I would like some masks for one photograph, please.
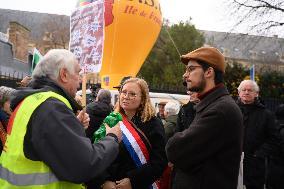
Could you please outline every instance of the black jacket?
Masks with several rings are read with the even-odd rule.
[[[278,106],[276,112],[275,111],[276,120],[276,124],[279,136],[278,148],[277,149],[273,154],[270,154],[268,161],[267,172],[266,176],[267,174],[266,184],[267,188],[278,189],[283,189],[284,187],[284,136],[284,104]]]
[[[143,123],[139,118],[135,116],[132,120],[136,125],[146,136],[151,144],[151,148],[148,144],[147,146],[147,141],[144,141],[150,153],[150,159],[149,163],[145,164],[139,168],[137,168],[134,162],[130,156],[128,152],[122,142],[120,145],[120,149],[119,154],[114,162],[108,171],[109,171],[109,180],[116,181],[120,180],[124,178],[130,178],[131,183],[132,185],[132,189],[143,189],[147,188],[155,181],[159,179],[163,171],[167,164],[167,161],[165,151],[165,135],[163,126],[159,118],[155,117],[150,120],[150,121]],[[140,137],[143,138],[143,136]]]
[[[42,78],[35,81],[30,85],[31,87],[17,91],[11,102],[11,106],[14,111],[18,104],[28,96],[35,93],[45,91],[52,91],[61,95],[69,101],[73,109],[73,112],[62,102],[54,98],[49,98],[38,107],[33,113],[27,126],[27,131],[24,140],[24,153],[27,158],[36,161],[42,161],[49,166],[58,179],[62,181],[67,181],[75,183],[81,183],[87,181],[100,174],[112,163],[118,153],[118,143],[116,142],[114,137],[108,136],[100,142],[96,144],[92,144],[86,136],[82,125],[77,118],[75,114],[80,108],[73,98],[68,95],[61,87],[51,80],[46,78]]]
[[[173,163],[176,171],[173,186],[174,189],[206,189],[210,188],[227,189],[236,189],[237,185],[240,161],[242,149],[242,133],[243,131],[241,111],[229,94],[227,90],[223,85],[211,92],[196,105],[196,114],[194,119],[189,128],[177,133],[172,137],[169,140],[166,146],[166,152],[169,161]]]
[[[189,101],[188,103],[182,106],[178,114],[177,123],[177,124],[175,132],[181,132],[189,127],[190,125],[194,119],[195,115],[195,103]]]
[[[109,115],[112,111],[112,107],[111,105],[104,102],[99,101],[95,101],[87,105],[86,110],[90,117],[90,124],[88,128],[86,130],[86,136],[92,140],[94,132],[99,128],[105,117]]]
[[[257,186],[264,185],[265,181],[266,168],[265,167],[265,159],[269,154],[273,154],[277,149],[278,133],[277,128],[275,124],[275,119],[273,114],[257,99],[255,100],[253,104],[244,104],[238,99],[237,103],[241,109],[243,114],[244,134],[244,140],[243,144],[244,158],[243,162],[244,174],[244,185],[248,185]]]
[[[277,124],[279,131],[280,137],[279,135],[280,144],[281,158],[282,156],[284,161],[284,104],[281,104],[277,109],[275,113],[277,122]]]
[[[275,123],[275,118],[272,112],[267,109],[257,98],[253,104],[244,104],[238,99],[237,103],[241,110],[243,115],[244,133],[244,137],[243,150],[245,155],[255,155],[264,158],[267,154],[272,153],[274,149],[277,142],[277,129]]]

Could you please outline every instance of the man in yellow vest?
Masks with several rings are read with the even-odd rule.
[[[122,134],[118,124],[112,128],[107,127],[107,136],[98,143],[92,144],[85,134],[84,127],[88,125],[89,117],[74,100],[75,95],[80,82],[80,67],[76,58],[70,51],[62,49],[53,49],[47,53],[36,67],[32,75],[32,81],[27,88],[17,91],[11,102],[11,107],[13,110],[8,127],[8,135],[4,150],[0,158],[0,183],[1,189],[7,188],[11,189],[16,188],[30,189],[37,188],[58,188],[62,189],[83,188],[82,183],[87,181],[101,174],[112,162],[116,157],[118,153]],[[78,116],[75,115],[79,112]]]

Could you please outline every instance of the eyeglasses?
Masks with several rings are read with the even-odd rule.
[[[201,67],[203,66],[198,66],[190,65],[192,66],[187,66],[186,68],[186,72],[190,73],[196,69],[196,68]]]
[[[246,88],[240,90],[243,92],[253,93],[256,92],[252,89],[244,89]]]
[[[133,92],[122,91],[119,93],[125,97],[127,97],[127,96],[131,99],[135,99],[138,95],[137,94]]]

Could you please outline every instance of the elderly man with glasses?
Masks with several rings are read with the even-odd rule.
[[[258,97],[259,95],[259,87],[255,81],[249,80],[245,80],[240,83],[238,88],[239,98],[237,102],[243,114],[244,134],[243,150],[244,154],[243,169],[244,167],[244,184],[246,187],[246,189],[264,189],[266,171],[265,164],[265,159],[269,154],[273,154],[277,141],[277,130],[275,124],[275,119],[273,115],[260,101]],[[283,188],[284,186],[280,187]]]

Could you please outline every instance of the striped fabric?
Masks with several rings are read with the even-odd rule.
[[[149,161],[150,158],[148,150],[145,144],[142,139],[138,133],[134,128],[127,120],[123,115],[123,122],[120,122],[120,127],[122,131],[123,135],[122,141],[130,155],[133,160],[138,168],[145,164]],[[159,184],[157,181],[152,184],[152,185],[147,188],[151,189],[160,189]]]

